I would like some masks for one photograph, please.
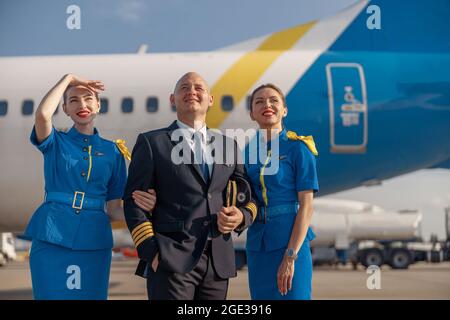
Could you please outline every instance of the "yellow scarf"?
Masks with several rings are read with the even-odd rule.
[[[315,142],[314,141],[313,136],[298,136],[295,132],[291,131],[287,131],[286,135],[289,140],[298,140],[303,141],[312,153],[316,156],[318,155],[318,152],[315,146]]]

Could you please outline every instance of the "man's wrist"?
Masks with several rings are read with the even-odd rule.
[[[237,226],[236,229],[238,229],[242,227],[245,223],[245,216],[243,212],[243,211],[238,208],[236,208],[241,217],[241,221],[240,222]]]

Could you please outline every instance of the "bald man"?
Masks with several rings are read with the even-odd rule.
[[[169,127],[140,134],[133,150],[124,200],[125,218],[137,249],[140,260],[136,273],[147,279],[147,289],[149,300],[180,300],[221,300],[226,299],[229,278],[236,276],[235,259],[231,231],[240,233],[252,223],[256,215],[255,201],[251,197],[241,206],[225,206],[223,194],[230,178],[248,180],[242,163],[238,161],[238,148],[236,142],[208,129],[205,124],[207,111],[213,104],[213,97],[205,80],[198,73],[190,72],[181,77],[176,83],[174,91],[170,96],[170,103],[176,107],[177,119]],[[145,190],[155,189],[157,198],[156,205],[151,212],[146,212],[135,204],[132,195],[134,190]],[[214,144],[216,157],[207,151],[210,144]]]

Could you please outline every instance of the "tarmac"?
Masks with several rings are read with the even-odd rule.
[[[450,299],[450,261],[436,264],[421,262],[413,265],[407,270],[394,270],[386,266],[381,268],[379,274],[368,273],[361,265],[357,270],[353,270],[350,265],[337,267],[331,266],[314,267],[313,280],[313,300],[347,300],[398,299],[402,300],[421,299],[446,300]],[[133,258],[122,258],[113,260],[111,271],[109,295],[110,300],[143,300],[147,299],[145,280],[133,274],[138,261]],[[11,262],[7,265],[0,268],[0,300],[27,300],[33,298],[28,260]],[[230,281],[227,300],[246,300],[250,299],[248,287],[247,268],[238,271],[238,276]]]

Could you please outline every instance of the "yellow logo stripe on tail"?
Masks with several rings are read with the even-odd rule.
[[[316,23],[312,22],[307,24],[301,25],[275,33],[270,36],[254,51],[247,53],[242,57],[228,70],[223,75],[214,85],[211,89],[211,93],[216,99],[214,105],[209,111],[207,115],[207,122],[209,127],[214,128],[219,128],[229,113],[222,110],[220,106],[220,100],[222,96],[227,95],[233,96],[235,105],[239,104],[250,89],[275,60],[283,53],[293,47],[296,42]]]

